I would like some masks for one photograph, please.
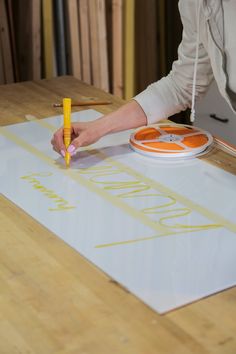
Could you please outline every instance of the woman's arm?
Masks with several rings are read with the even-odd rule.
[[[197,12],[198,1],[194,0],[179,0],[179,6],[183,27],[183,34],[182,41],[178,50],[178,60],[173,63],[172,69],[168,76],[152,84],[130,102],[126,104],[116,111],[109,114],[93,122],[83,123],[74,123],[72,126],[72,142],[68,152],[73,153],[78,147],[88,145],[98,140],[103,136],[110,133],[154,123],[164,118],[166,118],[191,106],[191,100],[193,76],[194,64],[196,50],[197,26]],[[206,50],[200,40],[199,47],[199,51],[196,92],[198,96],[202,95],[207,89],[213,77],[210,61]],[[63,130],[61,127],[54,135],[51,142],[55,151],[59,152],[63,155],[65,151],[63,140]],[[201,17],[202,21],[201,26],[206,26],[204,17]]]
[[[68,150],[72,155],[76,149],[82,146],[90,145],[98,140],[103,136],[107,134],[129,129],[139,127],[147,124],[147,119],[141,107],[136,101],[132,100],[124,105],[119,109],[100,118],[92,122],[80,122],[72,124],[72,128],[71,137],[72,141]],[[65,152],[65,148],[63,140],[63,128],[60,128],[53,136],[51,142],[53,146],[53,149],[64,156]]]
[[[142,107],[147,117],[148,124],[152,124],[156,122],[161,118],[167,118],[172,115],[191,107],[192,90],[195,55],[196,57],[198,11],[199,1],[195,0],[179,0],[179,9],[183,26],[182,40],[178,49],[178,58],[173,64],[172,69],[167,76],[149,86],[142,92],[134,98]],[[210,60],[207,51],[202,42],[203,38],[207,37],[207,22],[201,4],[200,11],[200,35],[197,73],[196,92],[196,97],[199,98],[206,92],[213,78],[213,75]]]

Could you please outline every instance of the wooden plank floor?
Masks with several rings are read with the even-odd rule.
[[[53,354],[116,354],[120,353],[135,354],[192,354],[236,354],[236,289],[233,288],[162,316],[158,315],[135,297],[109,278],[62,241],[2,196],[0,203],[0,354],[28,353]],[[55,79],[0,86],[0,118],[1,126],[24,121],[24,114],[33,114],[40,118],[59,114],[62,110],[52,108],[52,103],[60,101],[65,94],[71,94],[72,99],[78,99],[84,96],[111,99],[112,96],[70,77],[62,77]],[[209,158],[209,162],[220,161],[223,167],[236,174],[236,159],[216,150]],[[91,107],[106,113],[122,104],[122,100],[113,97],[114,104],[110,106]],[[79,110],[77,106],[74,111]]]

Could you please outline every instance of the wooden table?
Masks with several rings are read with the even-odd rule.
[[[188,354],[192,353],[205,354],[236,354],[236,288],[227,290],[167,314],[160,316],[87,261],[79,254],[8,200],[1,195],[0,204],[0,324],[0,354],[26,354],[36,353],[43,354],[114,354],[118,353],[137,354]],[[71,77],[62,77],[54,79],[0,86],[0,99],[1,109],[0,114],[1,126],[24,121],[26,113],[42,118],[60,114],[62,109],[52,107],[52,102],[60,102],[62,97],[69,96],[75,100],[86,96],[112,100],[112,105],[94,107],[100,111],[106,113],[119,107],[123,101],[100,90],[82,83]],[[236,175],[236,159],[217,149],[204,159],[211,163],[218,165]],[[78,106],[72,110],[79,111]]]

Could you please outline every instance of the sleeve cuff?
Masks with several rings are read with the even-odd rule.
[[[163,119],[166,119],[172,115],[178,113],[183,110],[187,109],[187,105],[180,104],[179,100],[175,92],[174,85],[171,85],[171,81],[167,76],[147,87],[144,91],[137,95],[133,98],[142,108],[147,118],[148,124],[153,124]]]

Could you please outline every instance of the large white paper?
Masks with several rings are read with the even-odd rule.
[[[50,141],[52,134],[62,123],[62,117],[58,116],[42,120],[23,123],[1,128],[0,145],[2,156],[0,168],[0,178],[1,192],[8,198],[105,272],[158,312],[163,313],[201,298],[235,285],[236,277],[236,176],[197,159],[167,163],[157,161],[152,158],[140,156],[129,148],[128,142],[131,131],[107,136],[94,145],[79,152],[72,160],[70,169],[65,169],[63,159],[51,149]],[[74,120],[86,121],[96,119],[100,114],[92,109],[71,115]]]

